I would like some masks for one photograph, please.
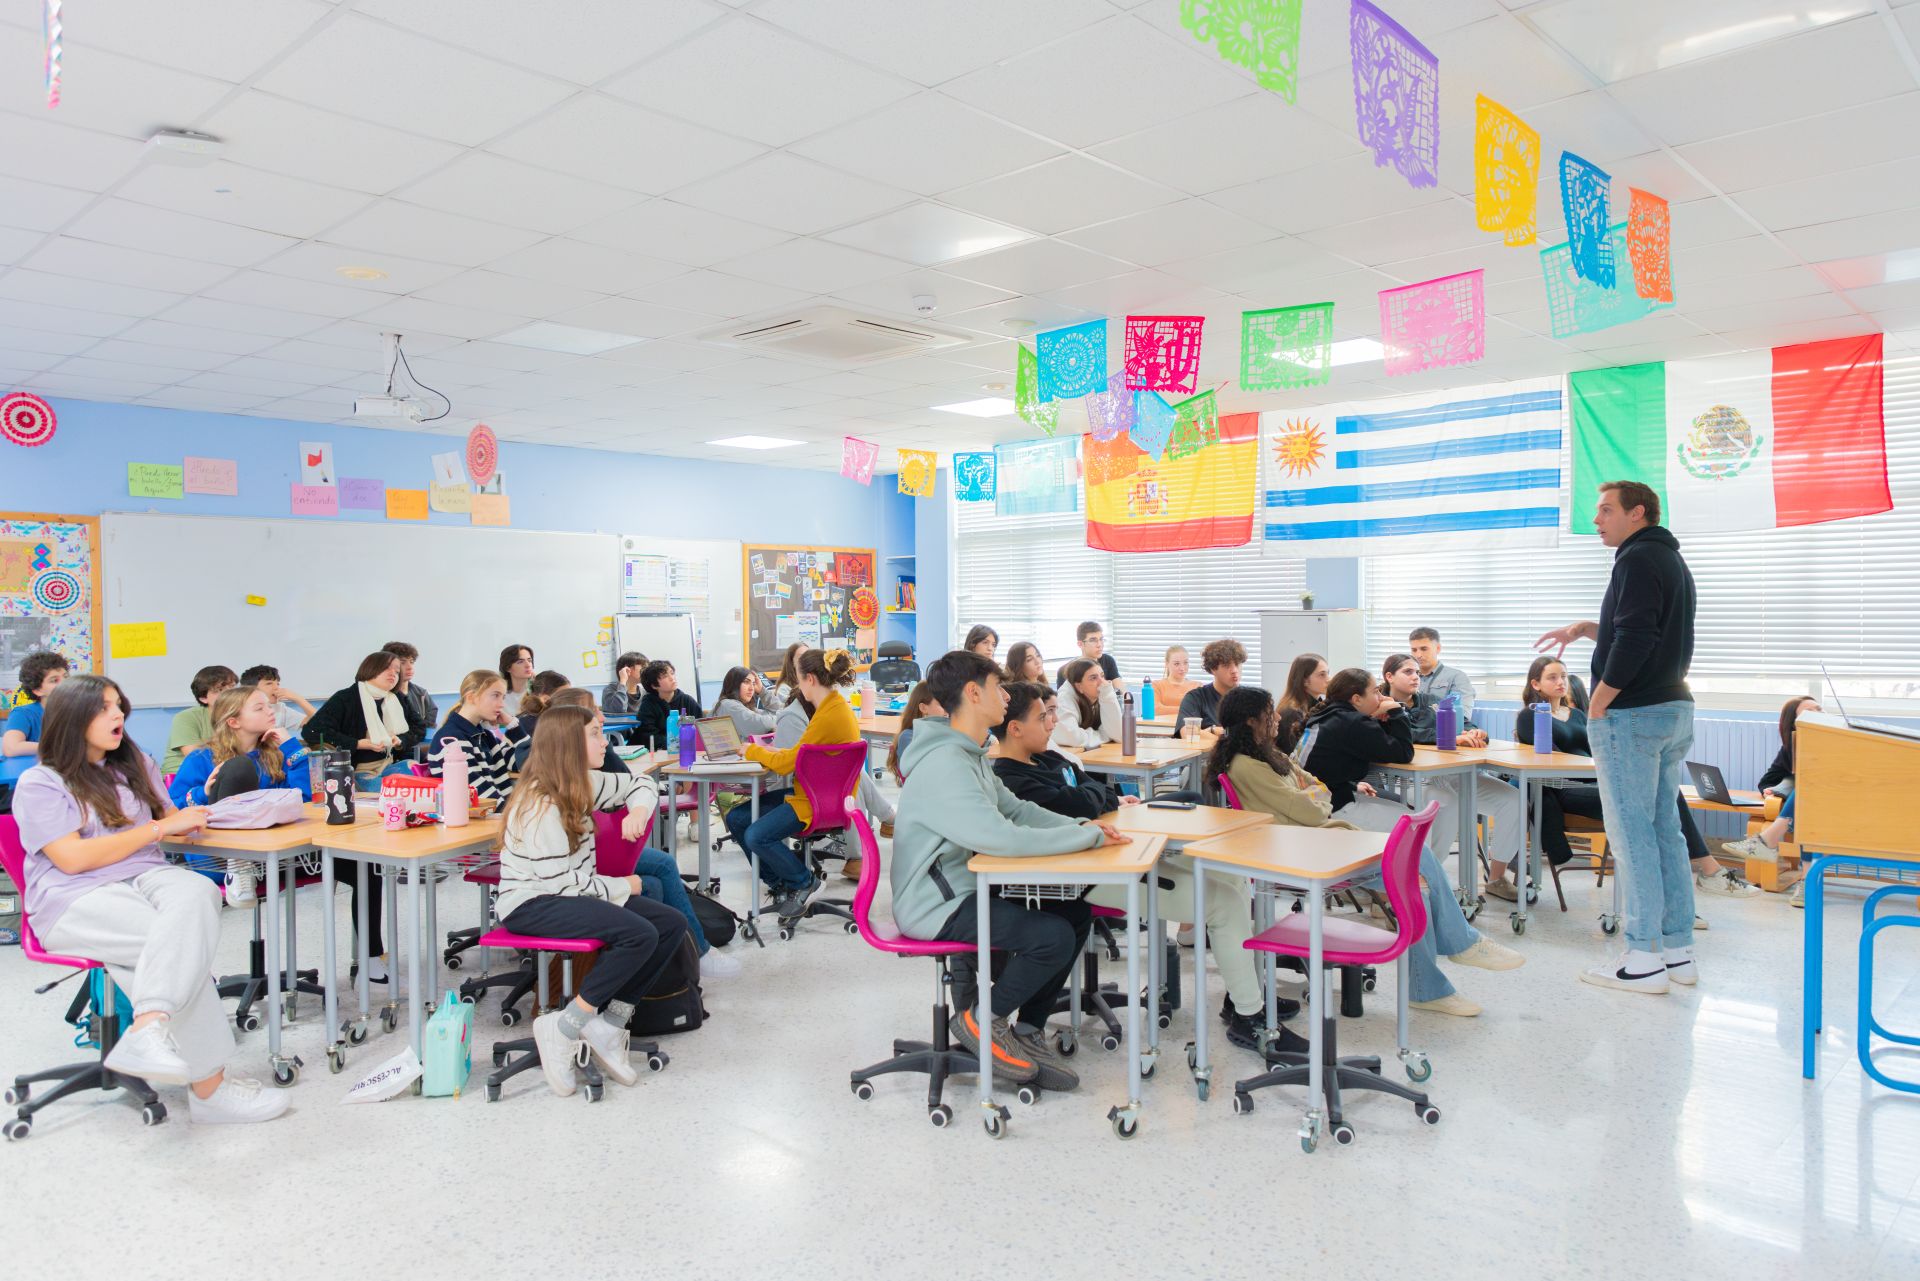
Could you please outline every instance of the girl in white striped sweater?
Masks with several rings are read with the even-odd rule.
[[[638,876],[605,876],[596,871],[593,810],[627,810],[621,833],[629,840],[639,840],[658,804],[658,791],[646,777],[605,774],[588,766],[603,760],[607,742],[592,712],[580,707],[552,706],[539,717],[526,767],[507,807],[497,910],[505,927],[518,933],[541,937],[600,940],[604,945],[573,1001],[536,1019],[532,1030],[549,1087],[562,1096],[575,1092],[574,1052],[583,1041],[606,1075],[628,1086],[638,1079],[629,1061],[627,1027],[639,999],[649,991],[689,931],[684,917],[664,904],[643,898]]]
[[[459,701],[443,725],[433,733],[426,763],[433,777],[441,777],[447,741],[456,740],[462,744],[469,770],[469,782],[480,798],[505,800],[514,785],[511,773],[516,749],[525,744],[529,734],[505,708],[507,680],[488,668],[471,671],[462,682]]]

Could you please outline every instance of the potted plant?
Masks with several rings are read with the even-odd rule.
[[[1309,590],[1302,593],[1300,599],[1302,611],[1307,611],[1312,610],[1314,605],[1314,596],[1313,592]]]

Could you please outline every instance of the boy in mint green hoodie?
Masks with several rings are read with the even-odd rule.
[[[996,664],[970,651],[952,651],[933,663],[925,676],[929,695],[950,715],[921,718],[899,764],[906,779],[899,800],[890,870],[895,924],[909,938],[977,943],[977,880],[966,864],[975,853],[1003,857],[1057,855],[1126,839],[1109,824],[1075,821],[1014,797],[992,772],[985,745],[990,730],[1004,719],[1006,701]],[[993,944],[1007,962],[992,987],[993,1051],[997,1072],[1017,1083],[1038,1079],[1043,1089],[1072,1089],[1078,1079],[1045,1043],[1044,1026],[1090,933],[1091,911],[1083,899],[1049,900],[1037,908],[997,896],[990,905]],[[956,1043],[977,1054],[979,1031],[972,1000],[956,992],[960,1004],[949,1028]]]

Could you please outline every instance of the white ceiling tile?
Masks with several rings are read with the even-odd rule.
[[[0,176],[0,225],[49,232],[63,225],[95,199],[93,193],[52,186],[44,182]]]
[[[246,271],[235,274],[201,293],[206,298],[264,308],[273,308],[335,318],[356,316],[385,301],[387,294],[254,271]]]
[[[747,16],[734,16],[648,61],[643,67],[608,81],[604,91],[653,109],[772,146],[781,146],[841,124],[907,95],[914,87],[905,80],[867,68]]]
[[[197,168],[147,164],[114,192],[127,200],[300,239],[314,236],[368,203],[366,195],[223,162]]]
[[[1078,33],[1067,47],[1073,56],[1063,58],[1061,49],[1043,48],[970,74],[947,86],[954,97],[1075,147],[1087,147],[1244,94],[1247,86],[1232,71],[1189,41],[1180,42],[1131,17],[1117,16]]]
[[[1538,6],[1528,15],[1547,36],[1568,50],[1604,82],[1613,82],[1664,68],[1677,67],[1768,42],[1820,25],[1871,11],[1871,0],[1829,0],[1815,7],[1796,0],[1692,0],[1681,6],[1661,0],[1565,0]]]
[[[1920,206],[1920,164],[1909,158],[1746,191],[1737,195],[1737,203],[1769,229],[1776,231]]]
[[[222,413],[239,413],[269,403],[269,399],[257,395],[186,387],[168,387],[138,399],[135,403],[158,407]]]
[[[1031,238],[1026,231],[930,202],[920,202],[827,234],[827,239],[927,267],[991,250]]]
[[[1241,248],[1203,254],[1162,265],[1160,270],[1187,280],[1235,292],[1272,288],[1290,288],[1294,282],[1303,282],[1352,270],[1354,263],[1330,254],[1296,237],[1276,237]]]
[[[1560,150],[1569,150],[1603,167],[1621,158],[1643,154],[1656,148],[1658,141],[1635,123],[1622,106],[1603,91],[1587,90],[1554,101],[1535,105],[1520,112],[1527,123],[1540,133],[1543,174],[1548,173],[1547,164],[1556,163]]]
[[[317,367],[338,373],[359,373],[379,364],[379,357],[376,351],[370,361],[368,353],[309,339],[300,339],[274,343],[258,353],[274,361]],[[412,362],[423,367],[427,362],[426,357]]]
[[[838,172],[784,153],[773,152],[717,176],[681,189],[674,194],[678,202],[737,218],[757,220],[797,234],[810,234],[850,223],[910,201],[909,193]]]
[[[89,45],[238,84],[327,16],[330,6],[317,0],[246,0],[244,15],[236,12],[232,0],[172,0],[158,6],[143,0],[92,0],[83,12],[65,14],[68,41],[81,43],[80,53]]]
[[[352,419],[352,406],[350,401],[317,400],[295,397],[267,400],[242,413],[258,417],[322,423],[337,423]]]
[[[1061,237],[1068,242],[1148,267],[1192,257],[1196,249],[1229,250],[1272,240],[1272,229],[1244,218],[1203,200],[1187,199],[1160,208],[1084,228]]]
[[[807,294],[826,293],[860,285],[899,273],[903,265],[898,260],[803,236],[720,264],[720,270]]]
[[[1796,265],[1771,270],[1757,271],[1694,282],[1688,281],[1683,271],[1676,269],[1675,287],[1676,296],[1685,315],[1692,319],[1731,306],[1819,294],[1833,297],[1827,285],[1811,268]]]
[[[1764,350],[1779,346],[1855,336],[1875,329],[1874,325],[1850,313],[1828,319],[1767,323],[1755,328],[1722,330],[1718,335],[1736,350]]]
[[[1302,239],[1337,256],[1370,266],[1483,245],[1490,237],[1478,229],[1471,201],[1455,197],[1444,201],[1367,220],[1326,227],[1302,233]]]
[[[1775,270],[1795,265],[1795,257],[1774,239],[1756,234],[1740,238],[1690,247],[1686,252],[1675,256],[1672,264],[1675,283],[1683,301],[1687,299],[1692,285],[1725,278]]]
[[[661,115],[603,95],[584,93],[487,148],[492,152],[582,178],[657,195],[735,166],[761,152],[760,146]]]
[[[469,146],[477,145],[559,103],[575,90],[562,82],[520,70],[348,12],[315,33],[258,80],[258,87],[271,93],[377,123],[406,120],[410,131]]]
[[[126,364],[152,366],[179,371],[175,377],[184,377],[189,372],[201,372],[223,367],[236,358],[229,353],[159,345],[115,338],[97,341],[86,353],[89,358],[121,362]]]
[[[1670,241],[1677,261],[1680,250],[1753,235],[1758,229],[1726,200],[1716,198],[1675,204],[1670,207]]]
[[[30,328],[54,333],[101,337],[122,333],[135,322],[127,316],[48,304],[38,300],[19,300],[0,297],[0,324],[18,328]]]
[[[361,0],[358,6],[363,12],[439,40],[578,84],[589,85],[680,40],[726,12],[699,0],[647,0],[643,5],[624,0],[570,0],[564,5],[530,5],[521,0]]]
[[[1470,100],[1474,93],[1484,93],[1517,112],[1587,91],[1593,84],[1582,68],[1541,40],[1514,18],[1505,14],[1436,34],[1427,39],[1428,47],[1439,59],[1444,81],[1464,90]]]
[[[1018,337],[1030,341],[1036,332],[1086,320],[1090,315],[1084,308],[1066,306],[1041,297],[1019,297],[941,317],[941,324],[991,338],[1002,338],[1016,331],[1008,327],[1018,323]],[[987,363],[993,358],[986,355],[968,357],[969,362],[1011,381],[1015,367],[1012,345],[1007,344],[1004,362]]]
[[[533,371],[551,369],[569,364],[576,358],[566,354],[491,342],[470,341],[453,343],[434,352],[434,360],[483,368],[496,377],[504,371]],[[373,355],[369,360],[376,363],[378,354],[377,335],[371,335],[366,347]],[[409,338],[405,344],[411,355],[417,351],[414,339]],[[315,337],[324,340],[328,335],[322,334]]]
[[[225,158],[243,166],[345,189],[383,195],[456,157],[461,150],[452,144],[332,112],[251,89],[212,114],[202,128],[226,141]]]
[[[1286,232],[1295,233],[1319,227],[1337,226],[1451,199],[1451,193],[1437,188],[1413,189],[1396,171],[1375,167],[1371,154],[1358,154],[1216,193],[1209,198],[1216,204]]]
[[[15,268],[0,276],[0,296],[26,302],[45,303],[131,317],[150,316],[181,300],[181,294],[19,268]]]
[[[1781,232],[1778,237],[1786,246],[1810,262],[1912,250],[1920,245],[1920,209],[1907,209],[1826,223]]]
[[[1123,316],[1129,314],[1187,314],[1187,308],[1169,305],[1166,300],[1190,295],[1194,287],[1188,282],[1152,270],[1139,270],[1050,292],[1045,296],[1048,301],[1094,316]],[[1123,326],[1116,323],[1109,326],[1109,344],[1118,344],[1123,336]]]
[[[1164,205],[1180,197],[1178,191],[1144,180],[1081,155],[1068,155],[945,194],[944,202],[1044,234],[1053,234]]]
[[[70,358],[59,365],[55,371],[61,377],[107,379],[151,383],[162,386],[170,385],[194,375],[194,370],[172,368],[144,363],[104,359],[87,355]]]
[[[360,317],[365,321],[403,334],[421,332],[470,339],[492,338],[524,324],[527,318],[502,312],[485,311],[409,297],[390,300]]]
[[[494,271],[591,290],[620,292],[681,273],[685,268],[679,263],[567,238],[552,238],[494,260],[487,265]]]
[[[495,311],[515,316],[541,318],[562,310],[584,305],[605,296],[604,291],[591,290],[483,270],[475,270],[458,275],[434,285],[415,291],[415,297],[458,307]]]
[[[22,353],[55,356],[68,356],[78,354],[95,345],[99,340],[89,335],[73,334],[35,328],[29,329],[0,324],[0,362],[12,367]]]
[[[324,241],[304,241],[258,266],[259,271],[381,294],[398,295],[425,288],[459,275],[462,269],[449,263],[425,262],[389,253],[374,253]],[[340,274],[341,267],[369,267],[388,273],[379,280],[352,280]]]
[[[740,359],[737,351],[688,342],[648,342],[603,353],[595,359],[633,367],[638,371],[670,373],[709,369],[729,364]],[[633,381],[638,384],[642,379],[637,375]]]
[[[856,308],[881,311],[901,316],[919,316],[913,299],[930,295],[937,303],[932,318],[938,324],[946,315],[1004,300],[1009,296],[1007,290],[978,283],[945,273],[927,270],[907,273],[833,291],[833,297]]]
[[[270,335],[285,338],[304,336],[327,325],[326,317],[204,298],[191,298],[180,302],[166,312],[164,319],[184,325],[229,330],[252,336]]]
[[[43,394],[110,403],[128,403],[159,390],[167,384],[148,381],[134,381],[62,375],[57,371],[40,374],[27,382],[27,387]]]
[[[661,337],[688,332],[711,325],[711,318],[700,314],[624,298],[610,298],[559,314],[551,318],[558,323],[648,338]]]
[[[919,0],[908,5],[892,0],[770,0],[755,7],[755,15],[873,65],[893,69],[923,85],[933,85],[1067,35],[1112,15],[1098,0],[1049,0],[1043,5],[1024,0]]]
[[[537,243],[544,237],[539,233],[407,204],[389,198],[378,202],[329,231],[328,238],[342,245],[378,253],[384,252],[475,267]]]
[[[1920,151],[1920,91],[1873,103],[1795,119],[1678,148],[1680,155],[1724,191],[1733,193],[1871,164]]]
[[[1193,194],[1206,194],[1357,153],[1362,149],[1349,120],[1343,129],[1290,106],[1275,95],[1259,91],[1198,112],[1181,113],[1093,149],[1095,156],[1154,180]]]
[[[459,214],[484,214],[488,221],[559,235],[636,202],[641,198],[630,190],[616,188],[476,151],[397,193],[407,203]]]
[[[1629,188],[1638,188],[1660,196],[1671,205],[1714,196],[1713,190],[1703,184],[1668,151],[1654,151],[1642,155],[1620,159],[1602,166],[1611,176],[1611,210],[1615,221],[1623,220],[1631,200]],[[1558,172],[1558,152],[1551,160],[1555,186],[1543,195],[1555,221],[1564,222],[1557,190]]]
[[[105,199],[97,203],[65,228],[65,235],[83,240],[236,267],[251,266],[298,243],[291,238],[118,199]]]
[[[255,396],[261,399],[299,396],[313,393],[316,385],[303,382],[278,379],[252,378],[215,372],[195,375],[183,381],[183,386]]]
[[[668,200],[656,199],[596,221],[573,232],[575,239],[649,255],[689,266],[710,266],[727,259],[762,249],[789,239],[787,233],[721,216]]]
[[[809,297],[813,290],[795,289],[716,271],[700,269],[642,286],[629,292],[628,297],[716,317],[733,318],[791,305]]]
[[[0,173],[70,188],[100,192],[117,183],[142,159],[143,143],[65,125],[44,119],[44,110],[40,118],[0,112]]]
[[[857,175],[929,196],[1060,155],[1060,147],[1044,139],[1011,127],[941,93],[926,92],[790,147],[795,153]]]
[[[1126,262],[1053,240],[1035,240],[968,258],[950,267],[954,274],[1021,294],[1039,294],[1116,275],[1130,269]]]
[[[229,84],[98,49],[63,58],[62,96],[56,117],[62,124],[143,141],[159,124],[179,125],[196,120],[231,90]],[[0,79],[0,111],[47,114],[45,81],[39,76],[23,75]],[[44,60],[45,42],[37,24],[33,30],[0,26],[0,60],[11,66],[32,66]]]
[[[39,232],[13,228],[0,228],[0,264],[8,264],[21,261],[34,251],[35,247],[43,244],[56,245],[65,238],[56,237],[50,240]]]
[[[124,329],[118,336],[139,343],[235,356],[255,353],[273,345],[280,340],[271,334],[255,334],[176,323],[167,320],[150,319],[138,322]]]
[[[1857,332],[1873,328],[1840,298],[1830,292],[1737,304],[1688,312],[1687,319],[1710,331],[1723,334],[1761,326],[1769,326],[1845,317],[1852,317]]]

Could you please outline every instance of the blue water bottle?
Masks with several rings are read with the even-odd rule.
[[[1141,717],[1150,720],[1155,717],[1155,695],[1152,683],[1144,680],[1141,687]]]
[[[690,720],[682,720],[678,726],[678,753],[680,766],[684,769],[693,766],[696,749],[696,728]]]
[[[1552,731],[1554,718],[1548,705],[1542,701],[1532,705],[1533,723],[1533,751],[1539,755],[1549,755],[1553,752]]]
[[[1453,751],[1457,749],[1458,713],[1456,704],[1453,697],[1449,697],[1435,708],[1435,732],[1437,749],[1444,751]]]
[[[679,742],[680,714],[677,709],[670,711],[666,721],[665,736],[665,741],[654,745],[661,750],[666,750]]]

